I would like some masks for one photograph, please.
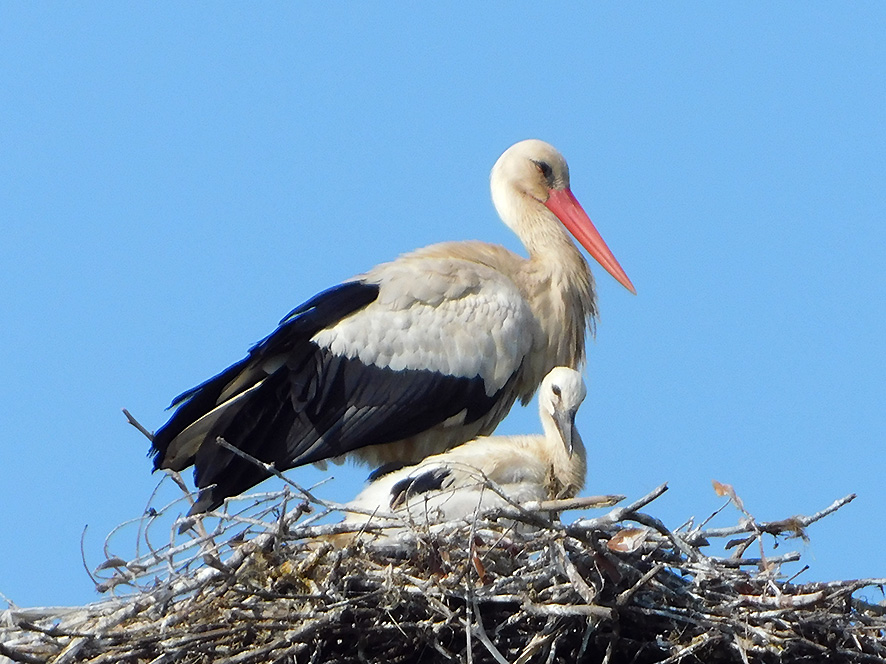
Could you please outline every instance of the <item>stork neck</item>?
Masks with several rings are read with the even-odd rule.
[[[551,415],[542,408],[541,413],[541,418],[551,471],[550,490],[551,496],[555,498],[565,498],[575,496],[584,486],[587,468],[586,463],[586,451],[577,428],[573,425],[571,434],[573,453],[569,454]]]
[[[550,289],[552,287],[567,300],[573,299],[581,304],[581,308],[586,310],[586,315],[594,315],[594,298],[593,279],[587,262],[568,232],[558,219],[545,208],[533,217],[529,217],[518,233],[526,248],[530,258],[531,270],[541,282],[549,282],[542,287]]]
[[[545,352],[534,355],[530,372],[539,383],[554,366],[581,367],[585,356],[585,336],[588,327],[593,327],[596,310],[593,277],[586,261],[566,230],[555,217],[545,218],[540,213],[535,223],[528,222],[520,234],[530,256],[523,281],[526,296],[541,326],[547,348]]]
[[[586,265],[586,262],[565,228],[556,216],[546,209],[543,208],[534,215],[528,217],[517,231],[527,250],[531,259],[538,261],[550,261],[556,264],[562,264],[564,267]]]

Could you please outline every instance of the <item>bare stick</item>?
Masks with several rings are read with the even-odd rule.
[[[568,533],[576,532],[580,533],[616,523],[625,519],[626,516],[635,512],[659,497],[668,490],[667,483],[664,483],[636,501],[626,506],[619,507],[614,509],[605,515],[589,519],[580,519],[566,528]]]
[[[86,560],[85,547],[85,538],[88,525],[85,525],[81,534],[80,545],[81,558],[84,569],[92,582],[97,588],[100,585],[97,579],[94,577],[89,568]]]
[[[697,562],[702,562],[706,559],[698,550],[693,548],[684,541],[682,537],[670,531],[660,520],[645,514],[634,512],[629,518],[642,524],[653,528],[670,540],[673,545],[690,560]]]
[[[533,501],[521,504],[513,501],[498,489],[497,494],[510,502],[510,507],[493,507],[479,512],[476,517],[480,516],[493,520],[504,519],[518,521],[532,525],[548,528],[556,526],[546,517],[552,513],[560,512],[575,509],[584,509],[594,507],[608,507],[614,505],[623,500],[624,496],[616,495],[594,496],[580,498],[543,501]],[[495,489],[494,483],[489,482],[490,488]]]
[[[488,636],[483,625],[479,606],[476,600],[472,598],[473,612],[477,622],[472,625],[468,625],[470,631],[476,630],[476,634],[481,642],[487,650],[499,664],[509,664],[508,660],[504,658],[501,653]]]
[[[625,499],[625,495],[600,495],[596,496],[579,497],[568,499],[562,499],[532,502],[526,503],[522,506],[529,511],[540,511],[559,512],[576,509],[612,507]]]
[[[586,604],[594,604],[597,594],[597,590],[591,587],[580,574],[568,555],[563,544],[559,539],[550,544],[557,561],[576,592],[583,599]]]
[[[801,557],[799,552],[795,551],[777,556],[767,556],[764,558],[713,558],[718,564],[728,568],[737,568],[747,566],[760,566],[764,564],[780,564],[799,561]]]
[[[149,441],[153,442],[154,437],[153,433],[148,430],[139,423],[131,414],[126,408],[123,408],[122,411],[126,418],[129,424],[130,424],[142,433]]]
[[[724,537],[735,535],[754,532],[758,529],[763,532],[775,535],[799,528],[804,528],[815,522],[836,511],[856,498],[856,494],[853,493],[833,502],[830,506],[810,516],[798,516],[786,519],[770,522],[752,524],[746,523],[731,527],[703,530],[687,534],[684,539],[692,545],[704,539]]]
[[[616,599],[616,606],[620,607],[626,605],[632,596],[644,585],[649,581],[666,566],[662,563],[657,563],[648,571],[632,586],[618,595]]]
[[[326,506],[325,502],[317,498],[310,492],[297,484],[288,478],[272,464],[266,463],[230,444],[223,437],[216,437],[216,444],[242,458],[258,466],[267,472],[277,477],[294,488],[309,500],[322,506]]]
[[[674,662],[682,661],[686,656],[690,655],[699,649],[703,647],[712,641],[722,638],[719,634],[708,633],[700,636],[692,643],[685,647],[681,648],[678,652],[663,660],[658,664],[670,664]]]

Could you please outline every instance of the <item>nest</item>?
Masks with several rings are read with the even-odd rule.
[[[315,499],[309,491],[291,489],[229,501],[228,512],[204,520],[168,523],[181,506],[173,504],[134,521],[139,549],[131,561],[108,554],[93,576],[107,600],[73,609],[9,609],[0,613],[0,661],[120,663],[423,662],[565,662],[882,662],[886,656],[886,619],[883,608],[853,596],[861,589],[886,583],[886,579],[794,584],[784,566],[799,561],[800,553],[768,555],[774,540],[805,536],[804,528],[853,499],[849,496],[814,515],[761,524],[748,514],[728,485],[716,487],[740,513],[737,526],[717,529],[690,522],[673,531],[643,510],[667,489],[664,485],[626,506],[616,497],[586,498],[498,509],[463,522],[429,527],[427,523],[399,524],[396,537],[376,538],[385,522],[372,520],[364,527],[333,522],[340,507]],[[566,525],[559,517],[562,510],[583,508],[582,517]],[[721,542],[722,555],[705,554]]]

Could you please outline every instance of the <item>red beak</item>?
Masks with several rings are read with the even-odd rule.
[[[582,207],[569,189],[552,189],[548,199],[545,203],[546,207],[554,213],[567,229],[589,253],[596,260],[620,283],[632,293],[636,294],[635,288]]]

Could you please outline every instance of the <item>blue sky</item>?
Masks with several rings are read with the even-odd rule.
[[[539,137],[558,147],[570,162],[573,190],[639,290],[634,298],[596,266],[601,316],[586,373],[591,393],[577,420],[590,453],[587,493],[641,495],[666,480],[672,489],[649,509],[672,527],[720,507],[709,481],[730,482],[761,521],[817,511],[851,491],[859,498],[810,530],[811,544],[788,542],[779,551],[800,547],[810,568],[798,581],[884,575],[886,440],[886,52],[886,5],[861,2],[719,6],[708,3],[539,7],[538,3],[439,6],[344,4],[334,6],[142,3],[5,3],[0,6],[0,243],[2,326],[0,591],[19,605],[78,604],[98,598],[80,563],[81,530],[89,563],[98,564],[105,533],[143,511],[156,485],[142,438],[119,413],[126,406],[150,429],[162,425],[170,398],[238,359],[292,307],[327,286],[416,247],[442,240],[482,239],[520,250],[518,242],[497,219],[488,194],[488,171],[502,150],[522,138]],[[334,468],[323,495],[345,501],[361,489],[363,469]],[[531,432],[539,429],[534,405],[513,411],[498,432]],[[323,474],[295,469],[290,476],[307,485]]]

